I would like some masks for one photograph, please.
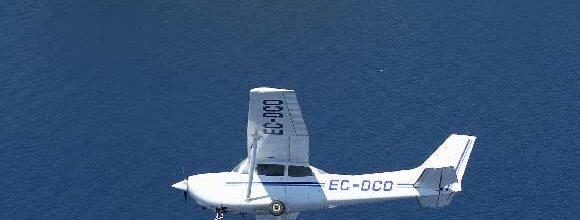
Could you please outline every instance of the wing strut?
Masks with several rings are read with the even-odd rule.
[[[253,176],[256,164],[255,163],[256,157],[256,153],[258,146],[258,142],[261,138],[261,136],[257,134],[257,132],[252,135],[253,141],[251,147],[250,145],[251,151],[251,152],[249,160],[249,173],[248,171],[249,176],[248,183],[246,199],[247,201],[250,200],[252,184],[253,182]]]

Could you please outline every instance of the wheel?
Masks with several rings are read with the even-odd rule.
[[[274,215],[275,216],[279,216],[284,214],[285,212],[285,208],[284,204],[281,201],[275,200],[271,202],[269,206],[269,210],[270,214]]]

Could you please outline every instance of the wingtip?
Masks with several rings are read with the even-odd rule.
[[[278,88],[262,87],[257,87],[259,88],[254,88],[250,90],[250,92],[257,93],[277,92],[290,92],[295,90],[283,89]]]

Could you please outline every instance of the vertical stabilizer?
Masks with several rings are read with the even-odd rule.
[[[457,180],[460,184],[472,150],[476,139],[476,137],[474,136],[451,134],[445,141],[421,166],[423,168],[435,168],[452,167],[457,177]]]
[[[422,207],[443,207],[449,205],[454,195],[458,192],[462,190],[461,181],[467,165],[476,137],[474,136],[452,134],[443,143],[419,168],[424,170],[421,175],[413,186],[420,189],[433,190],[437,195],[431,194],[427,196],[418,197],[417,199]]]

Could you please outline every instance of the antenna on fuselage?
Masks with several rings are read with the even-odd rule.
[[[257,130],[255,130],[254,134],[252,134],[253,141],[250,147],[251,152],[250,154],[250,158],[248,158],[249,164],[248,170],[249,168],[248,176],[249,174],[246,199],[247,201],[250,199],[253,180],[253,176],[255,168],[256,153],[258,146],[258,141],[263,137],[259,135],[258,134]]]

